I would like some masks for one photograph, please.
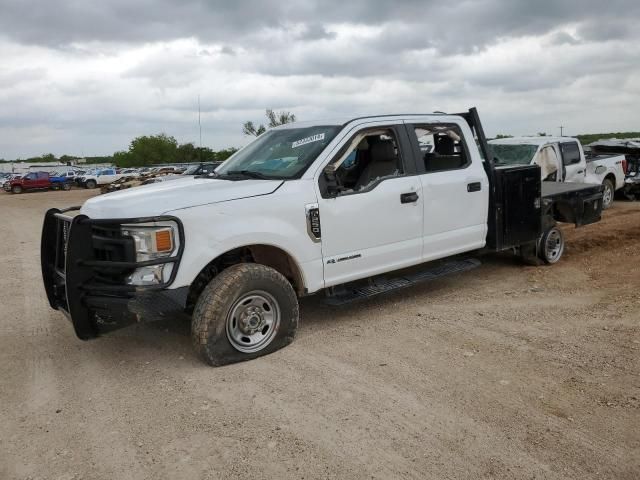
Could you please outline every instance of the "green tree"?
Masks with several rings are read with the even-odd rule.
[[[495,139],[512,138],[513,138],[513,136],[508,134],[497,134],[495,138]]]
[[[273,128],[285,124],[295,122],[296,118],[293,113],[286,111],[275,112],[273,109],[268,109],[264,112],[268,121],[267,128],[262,124],[256,126],[252,121],[248,121],[243,124],[243,132],[245,135],[258,136],[265,132],[269,128]]]
[[[141,166],[165,163],[172,163],[176,162],[178,155],[178,143],[174,137],[161,133],[161,134],[149,136],[140,136],[131,141],[128,152],[134,165]]]
[[[225,149],[215,152],[215,158],[213,158],[217,161],[224,161],[236,152],[238,151],[238,149],[233,147],[232,147]]]

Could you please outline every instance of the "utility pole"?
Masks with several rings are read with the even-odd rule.
[[[200,97],[200,95],[198,95],[198,113],[199,133],[199,149],[198,153],[199,161],[202,162],[201,153],[202,155],[202,139],[201,118]]]
[[[560,136],[563,137],[563,132],[564,126],[560,125],[562,126],[557,127],[560,129]]]

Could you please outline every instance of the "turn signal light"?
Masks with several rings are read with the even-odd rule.
[[[156,252],[170,252],[173,248],[171,230],[160,230],[155,233],[156,241]]]

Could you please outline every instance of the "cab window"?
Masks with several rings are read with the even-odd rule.
[[[334,171],[333,177],[336,184],[334,187],[339,195],[358,193],[370,190],[383,180],[404,175],[406,170],[404,166],[398,141],[395,131],[390,128],[376,128],[362,131],[355,135],[332,161],[327,168]]]
[[[466,168],[470,163],[470,159],[464,143],[464,139],[460,130],[456,125],[447,125],[439,124],[427,125],[414,125],[413,129],[418,145],[426,173],[446,171]]]
[[[566,166],[580,163],[580,152],[578,146],[576,142],[566,142],[560,144],[563,162],[563,165]]]

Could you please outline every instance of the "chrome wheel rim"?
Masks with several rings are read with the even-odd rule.
[[[272,295],[264,291],[255,290],[245,294],[235,301],[228,313],[226,321],[226,331],[229,342],[237,350],[244,353],[252,353],[262,350],[272,342],[276,335],[279,327],[281,314],[278,303]]]
[[[605,188],[603,194],[603,204],[605,207],[610,205],[612,201],[613,195],[612,189],[609,185],[605,185]]]
[[[553,229],[555,230],[550,231],[546,238],[545,247],[545,254],[548,261],[552,263],[558,260],[561,255],[563,251],[563,242],[561,233],[557,229]]]

